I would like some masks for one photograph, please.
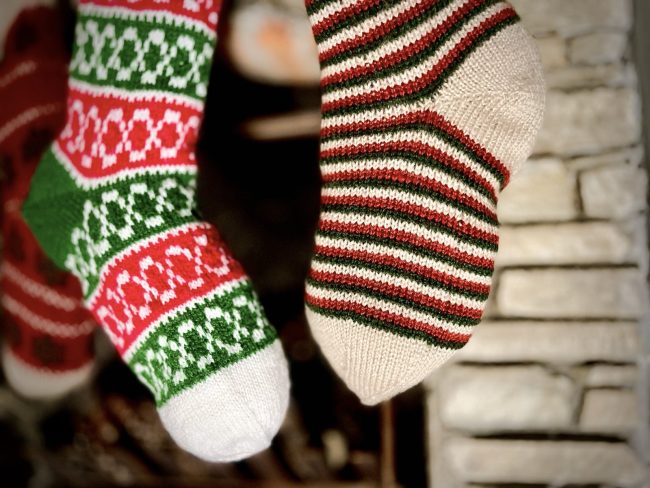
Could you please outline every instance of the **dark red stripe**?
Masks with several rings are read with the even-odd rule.
[[[319,59],[324,62],[335,56],[357,48],[362,45],[375,41],[387,34],[397,27],[404,24],[421,15],[428,9],[440,1],[438,0],[426,0],[403,12],[397,16],[383,23],[359,37],[353,38],[345,41],[320,54]]]
[[[496,213],[472,197],[430,178],[404,170],[392,169],[368,169],[366,170],[356,170],[344,171],[328,174],[323,176],[323,183],[327,183],[339,181],[363,181],[369,179],[374,179],[397,182],[415,186],[439,193],[451,200],[465,205],[479,212],[486,217],[496,221],[497,217]]]
[[[321,220],[319,226],[320,231],[327,231],[370,235],[378,238],[387,239],[419,247],[428,251],[445,255],[462,263],[492,271],[494,268],[494,259],[481,258],[459,250],[453,247],[444,244],[440,242],[427,239],[420,235],[396,229],[390,229],[375,225],[357,224],[342,223],[325,220]]]
[[[491,183],[472,169],[468,167],[463,163],[437,148],[431,146],[417,141],[390,141],[386,142],[354,145],[350,146],[343,146],[321,151],[321,161],[330,158],[345,156],[368,156],[374,153],[400,152],[405,151],[423,156],[439,162],[448,167],[464,175],[471,181],[479,184],[484,190],[488,192],[495,204],[497,200],[497,195]]]
[[[315,254],[333,258],[346,258],[364,262],[364,263],[388,266],[402,271],[414,273],[433,280],[450,285],[456,288],[482,294],[488,294],[490,290],[490,286],[459,278],[458,277],[386,254],[377,254],[366,251],[354,250],[317,245],[315,249]]]
[[[464,38],[433,67],[422,76],[414,80],[396,85],[392,85],[384,89],[368,94],[357,95],[329,102],[323,103],[321,110],[323,114],[343,108],[368,104],[405,96],[418,92],[431,84],[466,50],[486,31],[504,21],[516,17],[516,13],[511,8],[507,8],[482,22]]]
[[[438,223],[452,230],[461,235],[474,239],[479,239],[490,243],[498,245],[498,234],[484,231],[469,224],[464,221],[447,215],[430,208],[415,204],[401,201],[390,198],[369,197],[361,196],[333,196],[323,195],[321,198],[321,205],[332,205],[355,206],[373,209],[389,210],[403,213]]]
[[[312,29],[315,36],[318,36],[328,29],[352,16],[361,14],[363,12],[381,3],[383,0],[357,0],[354,4],[341,10],[322,20],[320,23],[313,25]]]
[[[486,0],[472,0],[465,4],[455,11],[441,23],[415,42],[408,44],[403,48],[397,51],[384,56],[370,64],[363,64],[357,65],[350,69],[336,72],[329,76],[325,77],[321,80],[321,86],[326,87],[331,84],[346,81],[356,77],[374,73],[400,63],[412,57],[425,49],[440,38],[445,35],[462,19],[476,7],[483,3]]]
[[[482,312],[480,309],[474,309],[461,305],[437,299],[419,292],[376,280],[363,278],[342,273],[338,273],[318,271],[311,269],[309,275],[312,280],[328,284],[358,287],[394,298],[399,298],[407,300],[419,305],[432,308],[444,314],[450,314],[454,316],[480,320]]]
[[[324,127],[321,131],[321,137],[325,138],[337,134],[346,134],[352,132],[371,130],[381,130],[403,125],[425,123],[430,124],[465,146],[502,175],[504,181],[503,188],[507,183],[511,174],[506,166],[482,146],[470,137],[462,130],[450,122],[438,112],[431,110],[411,112],[397,116],[368,121],[354,122],[328,127]]]
[[[377,320],[391,324],[394,324],[406,329],[417,330],[425,333],[442,340],[464,343],[469,340],[471,334],[465,334],[455,333],[438,327],[396,314],[377,309],[356,303],[339,300],[321,298],[317,298],[307,293],[306,300],[311,304],[317,307],[341,311],[348,311],[373,318]]]

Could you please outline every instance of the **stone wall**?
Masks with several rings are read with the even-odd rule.
[[[470,488],[506,486],[557,487],[647,487],[647,379],[643,365],[648,349],[643,339],[647,321],[648,246],[646,240],[646,177],[641,140],[640,102],[629,38],[634,17],[630,0],[511,0],[529,30],[537,38],[546,73],[548,88],[546,118],[533,156],[503,194],[497,211],[502,225],[496,274],[489,307],[470,344],[459,354],[456,361],[434,374],[427,383],[431,485],[437,488]]]

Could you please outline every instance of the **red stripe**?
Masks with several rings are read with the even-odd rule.
[[[310,278],[316,281],[330,284],[359,287],[394,298],[401,298],[423,306],[432,308],[442,313],[472,319],[481,319],[482,309],[473,309],[459,304],[455,304],[432,297],[419,292],[376,280],[363,278],[342,273],[337,273],[312,270],[308,273]]]
[[[491,183],[475,171],[460,161],[437,148],[431,146],[417,141],[389,141],[378,143],[367,143],[355,145],[338,147],[321,151],[321,160],[343,156],[368,156],[375,152],[379,154],[390,152],[405,151],[420,155],[434,160],[464,175],[471,181],[478,183],[484,190],[488,192],[494,202],[497,202],[497,194]]]
[[[57,145],[81,175],[90,178],[110,176],[130,169],[166,166],[195,166],[194,149],[198,134],[201,112],[194,108],[167,100],[159,102],[154,99],[129,100],[105,94],[86,93],[71,87],[68,103],[68,124],[57,141]]]
[[[464,38],[433,67],[423,75],[414,80],[395,85],[367,94],[356,95],[329,102],[322,103],[322,114],[347,107],[356,106],[393,99],[415,93],[430,85],[435,80],[466,50],[485,32],[499,23],[516,16],[514,10],[508,8],[499,12],[490,18],[485,20]],[[333,82],[340,81],[333,77]]]
[[[151,243],[115,260],[110,268],[104,273],[96,296],[91,306],[100,323],[116,338],[116,347],[122,355],[141,333],[166,314],[191,301],[206,295],[226,283],[244,277],[242,267],[225,251],[224,245],[213,225],[201,224],[160,236],[158,241]],[[140,312],[148,307],[149,313],[143,316]],[[173,248],[182,252],[172,253]]]
[[[436,253],[447,256],[461,263],[482,268],[492,272],[494,268],[494,259],[481,258],[459,250],[451,246],[446,245],[440,242],[427,239],[420,235],[396,229],[390,229],[376,225],[356,224],[341,223],[325,220],[321,220],[319,227],[319,231],[327,231],[359,234],[373,236],[378,238],[389,239],[398,242],[415,246]]]
[[[361,36],[346,40],[321,53],[319,57],[321,62],[324,62],[335,56],[357,48],[361,46],[374,41],[384,36],[392,31],[397,27],[404,24],[421,15],[432,6],[439,2],[439,0],[426,0],[403,12],[397,16],[379,25]]]
[[[106,7],[121,7],[133,11],[147,11],[166,12],[176,16],[180,16],[203,23],[211,29],[216,28],[216,23],[211,21],[210,15],[214,13],[218,14],[221,6],[221,0],[205,1],[200,1],[194,2],[196,6],[196,10],[191,10],[185,7],[186,1],[175,0],[100,0],[84,1],[82,0],[80,5],[89,4]]]
[[[486,217],[497,221],[497,214],[472,197],[458,190],[453,189],[435,180],[405,170],[393,169],[368,169],[366,170],[356,170],[344,171],[328,174],[323,176],[323,181],[325,184],[339,181],[363,181],[369,179],[376,179],[384,181],[392,181],[415,186],[435,192],[439,193],[454,201],[468,206],[479,212]]]
[[[369,64],[359,64],[349,69],[335,72],[331,75],[324,77],[321,81],[321,86],[326,87],[332,84],[339,83],[361,76],[372,74],[382,70],[387,69],[408,59],[416,55],[430,46],[440,38],[447,34],[459,21],[465,17],[475,8],[485,2],[485,0],[470,0],[452,13],[452,14],[417,41],[408,44],[401,49],[392,53],[388,54]]]
[[[372,265],[374,264],[379,265],[389,266],[404,272],[411,272],[435,281],[453,286],[455,288],[475,293],[488,294],[490,290],[490,286],[459,278],[456,276],[452,275],[386,254],[377,254],[362,250],[353,250],[317,245],[314,254],[334,258],[347,258],[357,260]]]
[[[315,36],[318,36],[335,25],[342,22],[353,15],[358,15],[382,2],[382,0],[357,0],[354,4],[344,8],[319,22],[318,24],[313,25],[312,29]]]
[[[387,129],[399,126],[424,123],[432,125],[465,146],[500,173],[504,180],[504,188],[509,179],[510,173],[506,166],[482,146],[475,141],[462,130],[450,122],[436,111],[430,110],[417,111],[375,120],[347,123],[329,127],[324,127],[321,131],[321,137],[325,138],[337,134],[346,134],[352,132]]]
[[[470,339],[470,334],[455,333],[436,326],[399,315],[356,303],[340,300],[336,300],[321,298],[317,298],[307,293],[306,296],[306,301],[316,307],[324,308],[334,310],[351,312],[365,316],[407,329],[420,331],[442,340],[460,343],[465,343]]]
[[[411,216],[416,216],[432,222],[438,223],[459,234],[474,239],[479,239],[494,244],[498,244],[498,234],[484,231],[466,223],[465,221],[452,217],[427,207],[390,198],[371,197],[361,196],[333,196],[323,195],[321,199],[321,205],[328,205],[356,206],[365,208],[395,211],[404,213]]]

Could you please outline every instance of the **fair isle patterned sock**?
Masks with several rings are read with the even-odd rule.
[[[0,68],[0,156],[2,175],[0,198],[2,223],[2,260],[0,268],[4,334],[4,347],[1,354],[4,374],[12,388],[25,397],[39,399],[55,399],[86,383],[90,376],[93,364],[93,333],[97,325],[83,305],[79,281],[70,274],[57,269],[43,254],[20,214],[20,207],[28,192],[29,184],[39,159],[64,125],[68,58],[64,44],[61,18],[56,10],[47,7],[24,10],[10,27],[5,46],[5,56]]]
[[[467,342],[474,327],[480,320],[488,296],[498,240],[497,197],[529,155],[543,116],[544,86],[537,50],[508,3],[491,0],[309,0],[305,1],[320,55],[323,96],[320,163],[323,179],[321,215],[306,294],[308,320],[315,337],[332,366],[365,404],[376,404],[416,384]]]
[[[275,332],[266,319],[246,274],[226,249],[214,227],[197,219],[195,209],[195,181],[197,170],[194,149],[202,114],[216,35],[218,3],[212,0],[98,0],[81,2],[70,72],[67,126],[40,163],[22,213],[50,258],[80,278],[86,303],[133,371],[154,395],[163,424],[181,447],[209,461],[230,461],[247,457],[267,447],[282,422],[288,403],[289,382],[286,361]]]

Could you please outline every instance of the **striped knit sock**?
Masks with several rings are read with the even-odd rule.
[[[230,255],[214,227],[197,219],[195,208],[195,181],[197,169],[194,148],[204,104],[216,34],[218,1],[137,0],[81,0],[70,72],[67,126],[40,163],[22,213],[50,258],[80,278],[86,303],[133,371],[154,395],[163,424],[180,446],[208,461],[229,461],[244,458],[268,446],[280,425],[288,403],[289,382],[286,361],[274,330],[269,324],[242,268]]]
[[[43,254],[20,214],[20,206],[25,198],[38,160],[65,123],[65,106],[67,71],[67,58],[61,26],[61,19],[55,10],[47,8],[29,9],[20,14],[10,29],[6,43],[5,56],[0,69],[0,157],[2,161],[1,206],[3,251],[0,270],[5,346],[2,352],[2,363],[6,379],[16,391],[29,398],[56,398],[85,383],[92,371],[94,321],[83,305],[79,283],[71,274],[58,270]]]
[[[322,99],[321,166],[323,185],[319,226],[306,295],[308,320],[318,343],[335,370],[366,405],[378,403],[416,384],[467,342],[475,325],[479,323],[489,292],[498,240],[497,198],[528,156],[543,117],[544,87],[537,51],[511,7],[503,1],[484,0],[307,0],[306,5],[320,54]]]

